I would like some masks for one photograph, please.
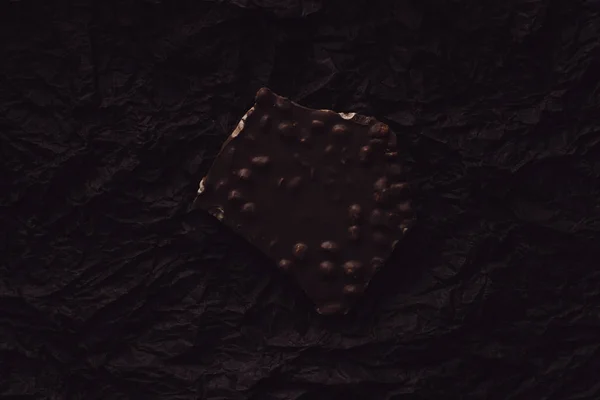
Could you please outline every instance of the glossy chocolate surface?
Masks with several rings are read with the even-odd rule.
[[[201,185],[196,205],[206,210],[270,257],[277,268],[291,274],[322,314],[346,313],[366,288],[372,277],[390,255],[396,242],[401,238],[414,221],[407,184],[404,180],[404,170],[396,151],[396,138],[387,125],[370,118],[336,113],[328,110],[314,110],[300,106],[264,88],[258,91],[254,107],[246,114],[243,127],[228,139]]]

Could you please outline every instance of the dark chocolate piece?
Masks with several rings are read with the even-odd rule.
[[[206,177],[202,180],[196,204],[224,223],[270,257],[280,269],[292,275],[316,306],[320,314],[345,314],[367,287],[374,273],[381,268],[397,243],[414,221],[404,169],[399,160],[396,137],[387,125],[372,118],[350,114],[339,114],[329,110],[312,110],[294,103],[263,87],[256,95],[256,102],[226,142]]]

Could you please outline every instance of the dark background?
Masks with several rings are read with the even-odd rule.
[[[323,1],[319,0],[137,1],[1,1],[0,6],[0,389],[1,399],[303,399],[380,399],[395,400],[454,399],[595,400],[600,398],[600,183],[600,6],[598,1],[560,0],[477,0]],[[265,258],[201,212],[190,209],[198,184],[222,143],[264,85],[305,105],[372,115],[390,124],[411,156],[420,222],[397,250],[357,308],[345,318],[319,318],[299,290],[279,274]]]

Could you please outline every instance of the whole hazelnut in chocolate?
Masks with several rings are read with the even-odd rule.
[[[371,126],[369,130],[369,135],[374,138],[382,139],[387,137],[389,134],[389,127],[385,124],[378,122]]]
[[[334,136],[339,138],[347,136],[348,133],[348,129],[345,125],[341,124],[337,124],[332,127],[331,131]]]
[[[334,272],[335,268],[335,265],[330,261],[324,261],[319,264],[319,268],[321,272],[325,275],[330,275]]]
[[[273,98],[273,94],[268,88],[264,87],[257,91],[255,98],[256,103],[260,105],[267,105],[272,104]]]
[[[243,197],[240,191],[233,189],[235,190],[231,190],[228,195],[228,200],[232,202],[237,202],[241,201]]]
[[[360,294],[362,290],[362,286],[355,284],[348,284],[343,287],[343,293],[346,295],[350,296],[354,296]]]
[[[300,259],[304,259],[308,250],[308,246],[306,244],[302,243],[298,243],[294,245],[293,250],[293,254],[296,258]]]
[[[362,267],[362,263],[358,261],[354,260],[352,260],[344,263],[343,268],[346,275],[354,276],[355,275],[360,271]]]
[[[269,157],[267,156],[256,156],[251,159],[251,163],[256,166],[262,168],[263,168],[269,165],[270,161]]]
[[[286,259],[281,259],[278,264],[279,268],[280,268],[283,270],[289,270],[292,265],[292,263],[290,260]]]
[[[330,253],[334,253],[338,251],[338,246],[335,242],[331,241],[323,241],[325,242],[321,243],[321,249],[325,251]]]
[[[236,172],[239,179],[243,181],[247,181],[250,180],[251,176],[251,170],[247,168],[243,168]]]
[[[367,145],[368,146],[362,146],[359,151],[359,155],[358,156],[360,161],[364,163],[369,162],[372,156],[372,149],[371,147]]]
[[[373,198],[376,203],[383,204],[387,203],[389,199],[389,194],[386,188],[385,190],[377,191],[373,194]]]
[[[361,208],[359,204],[352,204],[349,208],[348,210],[351,220],[356,221],[360,218],[361,214]]]
[[[315,132],[321,132],[324,130],[325,124],[323,121],[319,120],[314,120],[312,121],[311,122],[311,129]]]
[[[399,214],[400,213],[402,215],[410,214],[411,212],[411,205],[409,201],[398,203],[396,208]]]
[[[294,136],[294,127],[292,123],[288,122],[282,122],[277,126],[277,130],[281,136],[282,137],[288,139]]]
[[[388,185],[388,181],[387,178],[383,177],[382,177],[378,179],[377,179],[374,184],[374,188],[376,191],[380,191],[386,189]]]
[[[360,237],[360,229],[358,226],[354,225],[355,226],[350,226],[348,229],[349,238],[354,241],[358,240]]]
[[[246,214],[247,215],[254,215],[256,212],[256,207],[255,203],[249,202],[243,205],[241,209],[242,213]]]

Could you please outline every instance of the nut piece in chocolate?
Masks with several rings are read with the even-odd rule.
[[[386,124],[369,117],[305,108],[265,88],[257,91],[255,104],[242,119],[233,133],[226,141],[209,171],[202,181],[195,205],[205,210],[267,255],[279,270],[291,275],[315,305],[317,312],[326,315],[347,313],[365,291],[374,274],[385,264],[395,246],[415,220],[409,189],[395,135]]]

